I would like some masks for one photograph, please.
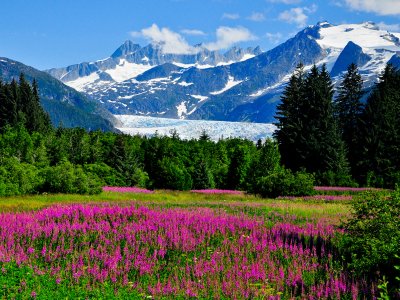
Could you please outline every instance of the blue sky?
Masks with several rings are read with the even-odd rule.
[[[246,46],[255,46],[260,45],[263,50],[268,50],[291,37],[305,26],[326,20],[333,24],[350,23],[359,23],[365,21],[374,21],[387,30],[400,32],[400,0],[325,0],[321,1],[301,0],[67,0],[37,0],[33,1],[14,0],[1,3],[0,32],[0,56],[11,58],[40,69],[64,66],[85,61],[91,61],[108,57],[120,44],[129,39],[143,46],[153,41],[165,43],[165,52],[190,53],[192,46],[201,42],[211,49],[226,49],[233,45]]]

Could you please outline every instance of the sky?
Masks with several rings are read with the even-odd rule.
[[[400,0],[233,0],[37,0],[33,1],[21,0],[3,0],[0,7],[0,56],[13,59],[42,70],[55,67],[61,67],[82,62],[99,60],[110,56],[124,41],[129,40],[144,46],[150,43],[162,43],[164,53],[194,53],[193,45],[201,43],[210,50],[224,51],[233,46],[250,47],[260,46],[264,52],[271,49],[295,35],[299,31],[309,25],[314,25],[320,21],[327,21],[332,24],[359,23],[366,21],[374,21],[383,29],[400,33]]]

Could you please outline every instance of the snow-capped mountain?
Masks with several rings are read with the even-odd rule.
[[[105,86],[116,82],[119,83],[134,78],[155,67],[163,64],[170,63],[183,68],[188,68],[194,66],[198,68],[208,68],[222,65],[226,65],[251,58],[261,53],[260,47],[245,49],[234,47],[224,54],[217,51],[209,51],[200,44],[195,47],[197,50],[196,54],[185,55],[173,54],[164,54],[162,45],[150,44],[143,48],[131,41],[126,41],[108,58],[94,62],[77,64],[64,68],[46,70],[49,74],[76,89],[80,91],[90,90],[97,86]]]
[[[142,115],[186,119],[198,119],[263,122],[272,122],[276,106],[283,88],[297,64],[301,62],[308,68],[315,64],[320,65],[325,63],[336,81],[351,62],[357,63],[367,85],[371,85],[389,61],[400,66],[400,33],[391,33],[381,30],[373,23],[331,25],[325,21],[313,26],[309,26],[282,44],[269,51],[261,53],[259,48],[244,50],[236,47],[224,54],[214,51],[209,51],[200,45],[198,53],[193,55],[179,55],[163,54],[160,47],[151,45],[142,48],[128,41],[113,53],[110,58],[92,63],[85,63],[64,68],[48,70],[50,74],[98,101],[114,114]]]
[[[4,57],[0,57],[0,81],[5,82],[10,82],[14,79],[18,81],[20,74],[23,73],[26,79],[31,83],[35,78],[39,87],[39,93],[42,106],[48,112],[54,126],[73,127],[81,127],[90,130],[115,131],[114,125],[119,125],[118,120],[111,114],[97,103],[90,100],[86,96],[67,86],[58,80],[55,79],[48,74],[26,65],[20,62]]]

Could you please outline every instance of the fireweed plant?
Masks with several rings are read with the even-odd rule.
[[[39,298],[54,297],[127,297],[182,298],[235,299],[252,298],[285,299],[299,298],[316,299],[355,299],[372,296],[377,293],[376,285],[363,280],[356,280],[347,273],[338,262],[337,252],[331,242],[338,229],[322,222],[311,222],[300,225],[293,224],[291,216],[276,218],[273,223],[265,216],[250,215],[243,213],[229,213],[225,210],[202,207],[188,209],[180,208],[157,208],[138,205],[74,204],[75,205],[54,206],[34,212],[0,214],[0,271],[1,297]]]

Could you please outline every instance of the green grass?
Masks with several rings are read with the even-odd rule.
[[[7,197],[0,198],[0,212],[17,212],[37,210],[46,207],[57,204],[90,203],[115,203],[121,205],[128,205],[132,204],[143,205],[154,207],[179,207],[183,208],[200,207],[207,207],[226,210],[230,212],[242,212],[252,215],[266,216],[272,212],[277,212],[284,215],[296,215],[298,219],[304,221],[325,219],[331,223],[337,224],[340,220],[348,215],[350,211],[350,203],[333,202],[292,200],[276,199],[264,199],[251,195],[227,195],[219,194],[209,195],[186,192],[159,190],[152,194],[119,193],[113,192],[106,192],[96,195],[43,194],[39,195]]]
[[[143,205],[159,209],[175,207],[190,209],[198,207],[208,207],[217,211],[222,210],[230,213],[263,216],[267,218],[265,222],[266,226],[272,225],[279,221],[288,221],[292,223],[304,224],[311,221],[325,222],[329,224],[339,224],[340,219],[348,216],[351,208],[350,203],[335,202],[313,201],[297,199],[290,200],[286,199],[264,199],[251,195],[229,195],[217,194],[209,195],[186,192],[159,190],[152,194],[143,194],[106,192],[96,195],[82,195],[48,194],[0,198],[0,212],[19,212],[37,210],[53,205],[80,203],[112,203],[120,205]],[[0,263],[0,299],[111,299],[115,298],[122,299],[145,299],[148,295],[128,285],[124,287],[118,286],[109,281],[99,284],[88,289],[84,281],[78,284],[67,281],[56,282],[56,278],[48,274],[39,275],[29,266],[17,266],[14,262],[9,263]],[[312,273],[309,280],[313,280]],[[32,297],[32,290],[35,293]]]

